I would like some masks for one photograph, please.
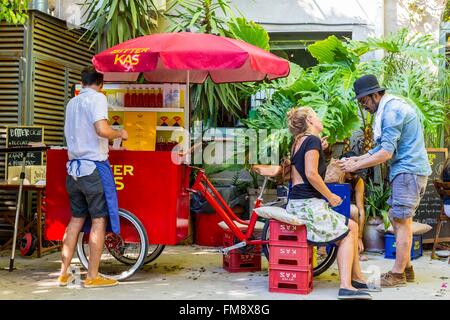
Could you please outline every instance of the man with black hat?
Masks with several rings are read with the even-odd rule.
[[[359,104],[367,111],[375,115],[374,128],[374,139],[376,146],[366,154],[359,157],[344,159],[340,161],[341,169],[347,172],[353,172],[361,169],[375,166],[390,160],[390,180],[392,192],[388,202],[391,208],[388,214],[393,225],[396,237],[396,259],[392,270],[382,275],[380,284],[384,287],[392,287],[404,285],[408,282],[414,282],[414,272],[411,264],[410,253],[412,242],[412,219],[425,191],[428,177],[431,173],[424,141],[422,124],[414,108],[402,99],[386,93],[386,89],[379,86],[377,79],[374,75],[367,75],[355,80],[354,89]]]

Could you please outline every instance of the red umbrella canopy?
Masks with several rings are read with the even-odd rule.
[[[92,61],[97,71],[103,73],[106,81],[135,81],[142,72],[147,81],[154,83],[175,82],[183,83],[187,82],[188,69],[190,83],[203,83],[209,75],[215,83],[259,81],[266,78],[270,80],[287,76],[289,72],[289,65],[288,61],[264,50],[242,41],[208,34],[182,32],[180,33],[163,33],[144,36],[121,43],[94,56]]]

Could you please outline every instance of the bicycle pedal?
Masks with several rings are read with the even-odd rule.
[[[241,248],[246,246],[248,244],[244,241],[242,241],[232,246],[220,249],[219,250],[221,253],[225,255],[229,253],[229,251],[230,251]]]

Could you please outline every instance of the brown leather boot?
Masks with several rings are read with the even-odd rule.
[[[404,274],[405,274],[406,281],[409,282],[415,282],[415,275],[412,264],[410,268],[405,268]]]
[[[381,282],[380,280],[381,287],[390,287],[405,286],[406,284],[406,278],[405,273],[393,273],[390,271],[381,275]]]

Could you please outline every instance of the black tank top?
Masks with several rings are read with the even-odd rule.
[[[317,136],[311,135],[306,137],[302,144],[296,153],[291,157],[291,162],[299,173],[304,183],[294,185],[290,194],[290,199],[299,199],[318,198],[322,198],[322,196],[309,182],[306,176],[305,171],[305,155],[307,151],[314,150],[318,150],[319,154],[318,173],[324,179],[326,171],[326,167],[325,156],[322,147],[321,140]]]

